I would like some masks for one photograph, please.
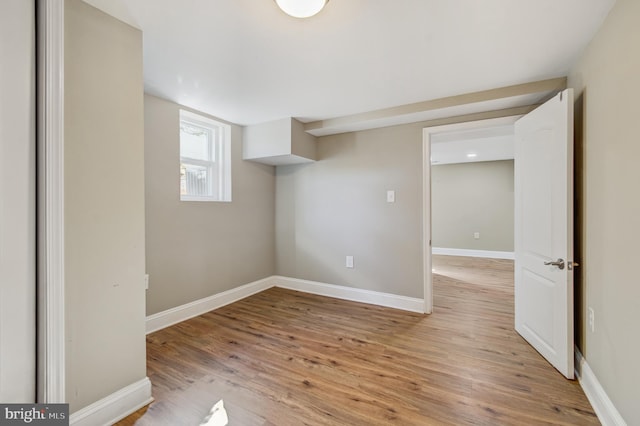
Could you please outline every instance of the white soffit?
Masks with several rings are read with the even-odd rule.
[[[256,159],[251,158],[245,160],[258,162],[264,164],[275,166],[288,165],[293,165],[309,163],[313,163],[315,161],[308,158],[303,157],[292,154],[287,154],[289,155],[284,155],[267,157],[263,157]]]

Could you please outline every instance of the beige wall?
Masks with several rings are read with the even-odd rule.
[[[638,95],[640,91],[640,24],[640,3],[636,0],[619,0],[579,62],[571,71],[569,83],[576,91],[576,115],[578,119],[576,157],[577,168],[578,228],[579,245],[576,249],[581,265],[577,279],[578,345],[610,398],[630,426],[640,424],[640,407],[638,398],[640,338],[637,315],[640,298],[637,263],[640,256],[640,198],[639,194],[640,170],[637,163],[640,156],[640,136]],[[586,326],[585,312],[590,305],[595,311],[595,331],[591,332]]]
[[[277,167],[276,219],[277,247],[277,274],[286,276],[419,298],[423,297],[422,218],[422,125],[414,124],[324,137],[318,139],[317,153],[319,161],[311,164]],[[386,190],[396,190],[396,203],[386,203]],[[345,269],[345,258],[348,254],[354,256],[354,269]]]
[[[36,165],[35,152],[35,20],[34,2],[21,0],[2,0],[0,4],[0,400],[4,403],[35,402],[35,345],[36,313],[35,240],[36,236],[35,209]]]
[[[144,171],[142,33],[78,0],[67,0],[65,15],[65,230],[66,398],[74,412],[146,376],[145,348],[144,251]]]
[[[432,184],[432,247],[513,252],[514,248],[514,164],[513,160],[477,162],[455,164],[435,165],[431,168]],[[474,232],[480,232],[480,239],[474,239]]]
[[[232,169],[232,203],[208,202],[180,202],[179,194],[179,105],[150,95],[145,95],[145,159],[146,233],[147,271],[150,275],[150,287],[147,293],[147,315],[152,314],[206,297],[273,275],[275,271],[275,173],[273,167],[242,160],[242,127],[231,125]]]

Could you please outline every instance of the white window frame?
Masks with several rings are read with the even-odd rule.
[[[180,156],[180,161],[179,168],[183,163],[187,164],[201,166],[207,168],[209,179],[207,179],[208,191],[208,195],[203,195],[183,194],[180,186],[182,177],[180,177],[179,186],[180,201],[228,202],[231,202],[231,158],[230,135],[230,126],[226,124],[192,112],[184,110],[180,110],[180,125],[184,123],[206,129],[209,133],[209,152],[213,154],[213,159],[209,161]],[[180,140],[180,151],[182,154],[182,146]]]

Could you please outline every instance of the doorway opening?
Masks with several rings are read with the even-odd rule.
[[[434,273],[444,272],[441,268],[447,268],[449,272],[466,274],[464,264],[480,264],[482,259],[501,267],[499,259],[507,259],[506,268],[513,264],[513,129],[515,121],[522,116],[511,116],[502,118],[425,128],[423,134],[424,201],[424,253],[425,313],[433,313],[433,289]]]
[[[568,379],[574,378],[573,339],[573,270],[575,264],[573,255],[573,90],[566,89],[524,116],[507,118],[504,122],[488,121],[452,126],[424,129],[423,147],[425,200],[424,215],[425,312],[433,312],[433,256],[436,251],[433,229],[433,173],[431,148],[445,132],[475,129],[516,123],[514,127],[514,231],[514,329],[552,365]],[[459,208],[475,209],[474,205]],[[474,157],[479,154],[466,152]],[[481,236],[474,231],[474,237]]]
[[[505,312],[513,310],[514,266],[514,124],[505,125],[461,130],[451,130],[432,134],[430,140],[431,198],[432,279],[435,286],[449,286],[446,292],[480,298],[491,293],[491,297],[503,299]],[[462,286],[456,293],[456,286]]]

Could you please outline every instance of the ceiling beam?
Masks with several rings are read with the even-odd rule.
[[[393,125],[394,119],[398,119],[396,124],[408,123],[407,118],[412,116],[417,118],[409,122],[419,122],[420,113],[464,106],[486,102],[495,101],[526,95],[540,94],[541,98],[536,101],[536,105],[543,101],[542,97],[547,97],[565,89],[567,85],[567,77],[562,77],[487,90],[431,100],[340,117],[306,123],[304,127],[305,131],[312,134],[322,135],[340,133],[357,129],[381,127]],[[377,125],[377,123],[384,123],[384,125]],[[519,107],[531,105],[518,105]],[[442,121],[440,119],[430,121]],[[467,114],[473,116],[478,114]],[[458,115],[462,117],[466,115]]]
[[[525,115],[540,106],[542,104],[536,104],[534,105],[530,105],[505,109],[487,111],[469,114],[448,117],[424,121],[420,123],[425,127],[432,127],[479,121],[495,119],[507,117],[517,117]]]

